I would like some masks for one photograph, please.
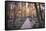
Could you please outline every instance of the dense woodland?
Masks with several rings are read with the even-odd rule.
[[[30,29],[35,28],[44,28],[45,26],[45,3],[35,2],[17,2],[19,1],[11,2],[7,2],[6,0],[5,5],[5,20],[6,18],[5,22],[6,20],[5,24],[6,22],[5,26],[6,24],[6,29],[21,29],[21,27],[24,23],[27,18],[29,18],[30,22],[32,22],[32,28]],[[23,27],[23,29],[24,29],[24,28]],[[27,29],[28,29],[28,28],[27,27]]]

